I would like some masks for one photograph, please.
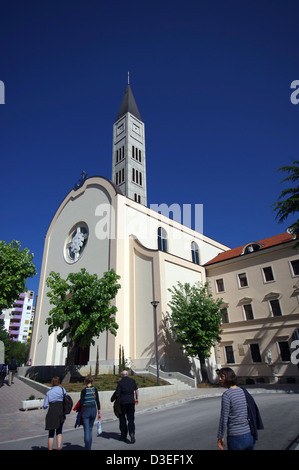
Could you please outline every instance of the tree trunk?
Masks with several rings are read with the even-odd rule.
[[[97,346],[96,362],[95,372],[95,376],[98,376],[99,374],[99,347]]]
[[[208,375],[206,366],[205,359],[203,356],[199,355],[199,359],[201,368],[202,382],[207,383],[209,383]]]
[[[71,374],[74,363],[75,356],[78,349],[79,345],[76,341],[71,340],[68,347],[68,352],[66,361],[66,365],[63,378],[62,380],[62,384],[69,384],[71,379]]]

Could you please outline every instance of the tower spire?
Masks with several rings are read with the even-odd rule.
[[[123,194],[129,198],[146,206],[147,204],[146,172],[145,135],[144,124],[142,120],[133,95],[130,85],[130,72],[128,72],[127,85],[113,128],[113,144],[112,167],[112,181],[119,187]]]
[[[129,83],[130,75],[129,77],[130,72],[128,72],[128,82],[122,102],[117,115],[116,120],[117,121],[122,117],[128,112],[135,116],[138,120],[142,121],[138,108]]]

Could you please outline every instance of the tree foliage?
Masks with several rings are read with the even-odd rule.
[[[69,342],[67,338],[69,336],[74,340],[78,340],[78,345],[83,348],[90,345],[94,345],[94,337],[98,337],[104,330],[109,330],[114,336],[118,327],[115,318],[117,307],[111,304],[121,286],[116,282],[120,277],[112,270],[105,273],[100,280],[96,274],[91,275],[84,269],[77,273],[70,273],[66,280],[62,279],[59,273],[51,272],[46,282],[47,286],[51,289],[47,294],[50,299],[50,304],[56,305],[49,313],[45,323],[49,325],[48,332],[50,334],[54,331],[62,330],[57,334],[57,340],[60,342],[64,340],[63,346],[67,346]]]
[[[292,187],[284,189],[281,193],[279,197],[279,201],[273,205],[275,213],[277,211],[276,218],[280,224],[281,223],[284,222],[288,217],[299,213],[299,161],[294,161],[292,165],[282,167],[277,170],[290,174],[280,182],[282,183],[296,183],[296,185]],[[299,234],[299,219],[292,223],[289,227],[290,232],[298,236]]]
[[[58,342],[62,342],[64,346],[68,346],[67,367],[66,373],[68,373],[74,359],[76,352],[79,347],[84,348],[95,344],[94,338],[97,337],[106,330],[116,335],[118,327],[115,318],[117,310],[116,306],[111,304],[121,286],[117,282],[120,278],[113,269],[105,273],[100,280],[96,274],[89,274],[85,269],[81,269],[81,271],[76,273],[70,273],[66,280],[61,278],[59,273],[51,272],[45,283],[50,289],[47,295],[50,299],[50,304],[55,306],[49,313],[49,317],[45,320],[48,327],[48,334],[58,331],[57,338]]]
[[[205,364],[205,359],[210,356],[212,347],[215,343],[220,341],[221,327],[221,318],[220,307],[222,303],[222,299],[214,300],[208,289],[208,284],[202,285],[198,283],[194,285],[178,283],[178,287],[174,287],[168,290],[172,293],[172,298],[168,305],[171,307],[171,319],[172,327],[175,333],[177,342],[180,343],[186,355],[192,357],[198,357],[200,361],[203,382],[208,380]]]
[[[10,358],[13,357],[17,360],[19,365],[26,364],[27,360],[28,360],[29,348],[30,345],[29,342],[25,343],[22,343],[18,341],[11,341],[11,345],[9,354]]]
[[[18,298],[20,293],[26,291],[26,282],[27,278],[32,277],[36,274],[36,268],[32,261],[34,254],[30,253],[28,248],[21,249],[21,242],[13,240],[11,243],[6,244],[4,240],[0,240],[0,309],[12,307],[14,301]]]

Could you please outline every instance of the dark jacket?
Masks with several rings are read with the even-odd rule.
[[[114,410],[114,413],[118,419],[121,413],[120,400],[120,396],[118,396],[117,397],[116,392],[114,392],[111,398],[111,402],[114,402],[113,406]]]
[[[49,404],[49,408],[46,416],[45,423],[45,429],[48,430],[53,430],[58,429],[60,425],[64,423],[65,419],[65,416],[63,410],[63,402],[61,401],[56,401],[58,402],[53,402]]]
[[[248,415],[248,420],[251,432],[251,433],[256,441],[258,438],[258,434],[257,430],[264,429],[264,427],[260,413],[256,403],[254,399],[250,393],[248,392],[246,388],[242,387],[241,387],[245,394],[246,399],[247,403]]]
[[[117,396],[120,396],[120,405],[129,404],[135,404],[135,391],[139,389],[134,379],[131,378],[127,376],[125,376],[119,381],[115,392]]]
[[[77,412],[77,415],[74,427],[76,428],[78,425],[78,427],[83,424],[82,417],[82,405],[81,407],[80,402],[79,400],[73,409],[73,410]]]

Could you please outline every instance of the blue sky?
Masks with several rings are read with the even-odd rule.
[[[204,234],[231,247],[237,246],[284,232],[288,224],[278,225],[271,207],[285,186],[280,183],[284,175],[276,170],[298,159],[299,106],[291,103],[291,82],[299,79],[298,26],[299,4],[297,0],[180,1],[94,0],[77,1],[55,0],[2,0],[0,8],[0,79],[5,85],[5,105],[0,105],[1,204],[0,209],[1,230],[0,238],[8,242],[15,238],[36,255],[34,261],[40,273],[45,233],[57,208],[84,170],[91,176],[98,175],[111,178],[112,128],[126,87],[128,70],[131,77],[130,83],[146,129],[146,146],[148,203],[204,204]],[[26,285],[37,293],[39,274]]]

